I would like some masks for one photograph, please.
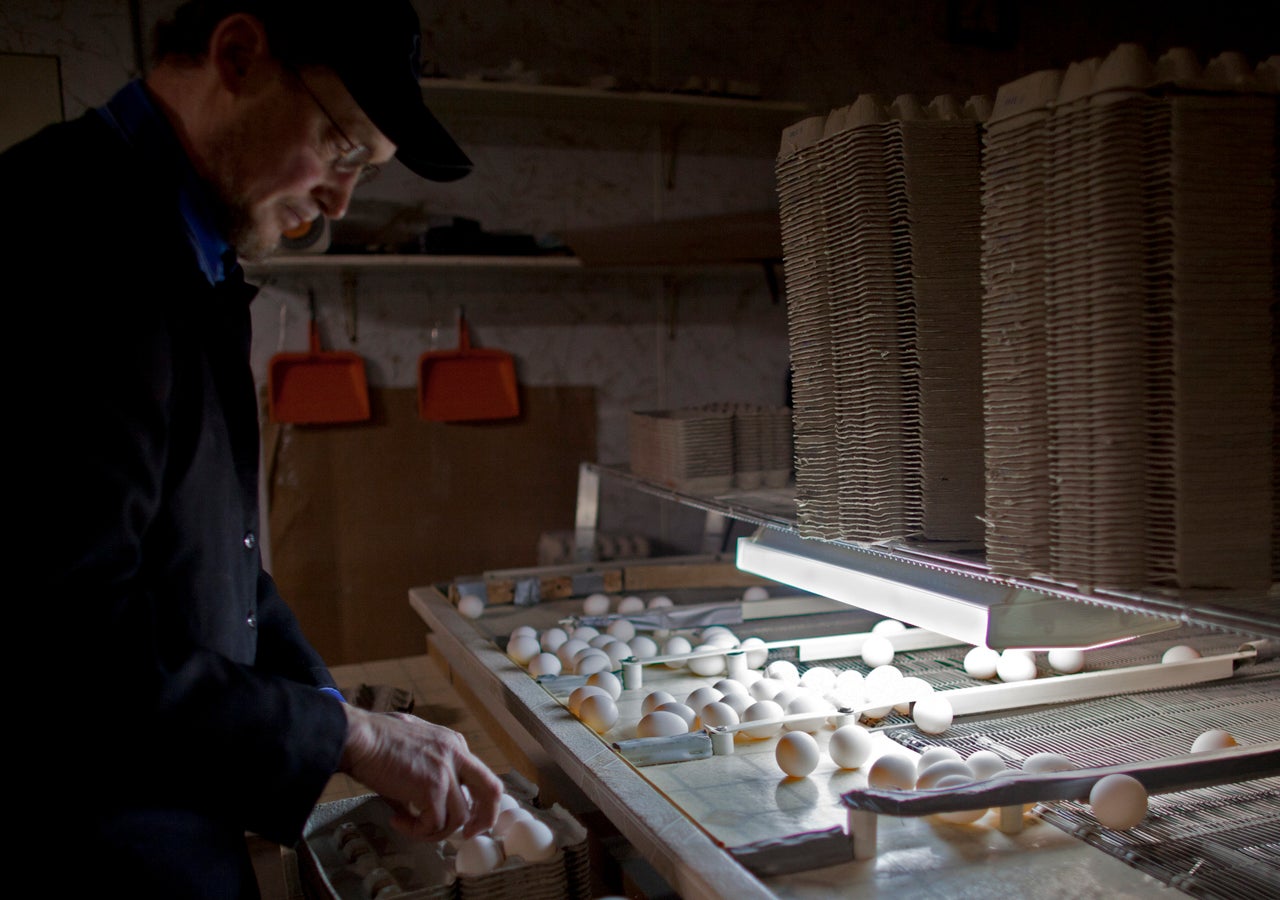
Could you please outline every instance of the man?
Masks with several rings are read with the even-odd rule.
[[[21,865],[55,895],[86,892],[142,898],[247,898],[259,895],[244,839],[246,831],[291,845],[332,773],[345,772],[389,801],[398,827],[425,841],[492,827],[502,785],[455,733],[414,717],[374,714],[346,704],[259,561],[258,406],[248,359],[250,288],[235,259],[269,255],[285,231],[317,216],[342,217],[357,183],[395,156],[418,174],[442,181],[464,175],[471,164],[423,105],[417,79],[419,23],[407,0],[194,0],[157,31],[157,63],[144,81],[128,84],[102,108],[46,130],[0,155],[5,217],[0,236],[17,347],[6,358],[12,389],[15,517],[9,572],[23,590],[10,604],[11,657],[25,665],[9,679],[19,716],[11,722],[15,820],[24,830]]]

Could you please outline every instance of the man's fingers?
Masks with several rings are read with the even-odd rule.
[[[481,832],[492,828],[496,822],[499,810],[499,801],[504,789],[501,781],[477,758],[469,754],[464,758],[460,758],[458,766],[458,775],[460,781],[470,794],[470,813],[466,823],[465,837],[472,837]]]

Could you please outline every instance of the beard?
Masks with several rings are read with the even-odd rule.
[[[270,257],[279,249],[281,242],[281,234],[277,229],[257,219],[244,203],[228,203],[226,232],[229,242],[241,258],[250,262],[258,262]]]

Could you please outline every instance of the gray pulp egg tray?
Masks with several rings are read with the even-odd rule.
[[[373,793],[316,805],[296,850],[301,890],[306,900],[515,900],[586,900],[592,895],[587,832],[573,816],[556,804],[549,809],[539,808],[534,787],[516,773],[502,775],[508,794],[553,829],[558,849],[554,858],[531,864],[515,856],[507,859],[491,873],[475,876],[458,875],[454,869],[455,849],[449,842],[414,841],[390,826],[391,809],[387,802]]]

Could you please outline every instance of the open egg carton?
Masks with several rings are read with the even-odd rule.
[[[309,819],[297,849],[298,867],[303,895],[308,900],[502,900],[557,900],[563,898],[586,900],[591,896],[590,858],[585,827],[558,804],[544,810],[539,804],[535,787],[516,772],[502,775],[508,805],[519,807],[550,828],[555,840],[554,856],[532,863],[514,854],[506,855],[491,871],[476,875],[458,875],[456,864],[461,838],[438,842],[414,841],[390,826],[391,808],[383,798],[370,794],[318,805]]]
[[[589,852],[585,828],[569,813],[557,804],[545,810],[527,801],[519,805],[536,819],[549,827],[555,839],[555,853],[547,859],[530,862],[513,853],[509,843],[499,839],[506,854],[500,863],[488,873],[474,875],[454,874],[457,898],[464,900],[586,900],[592,896]],[[445,860],[452,873],[456,865],[457,848],[446,845]]]
[[[302,890],[307,900],[446,900],[457,896],[454,875],[446,865],[441,842],[414,841],[390,826],[391,808],[380,796],[370,794],[317,805],[307,823],[302,840],[296,849]]]

